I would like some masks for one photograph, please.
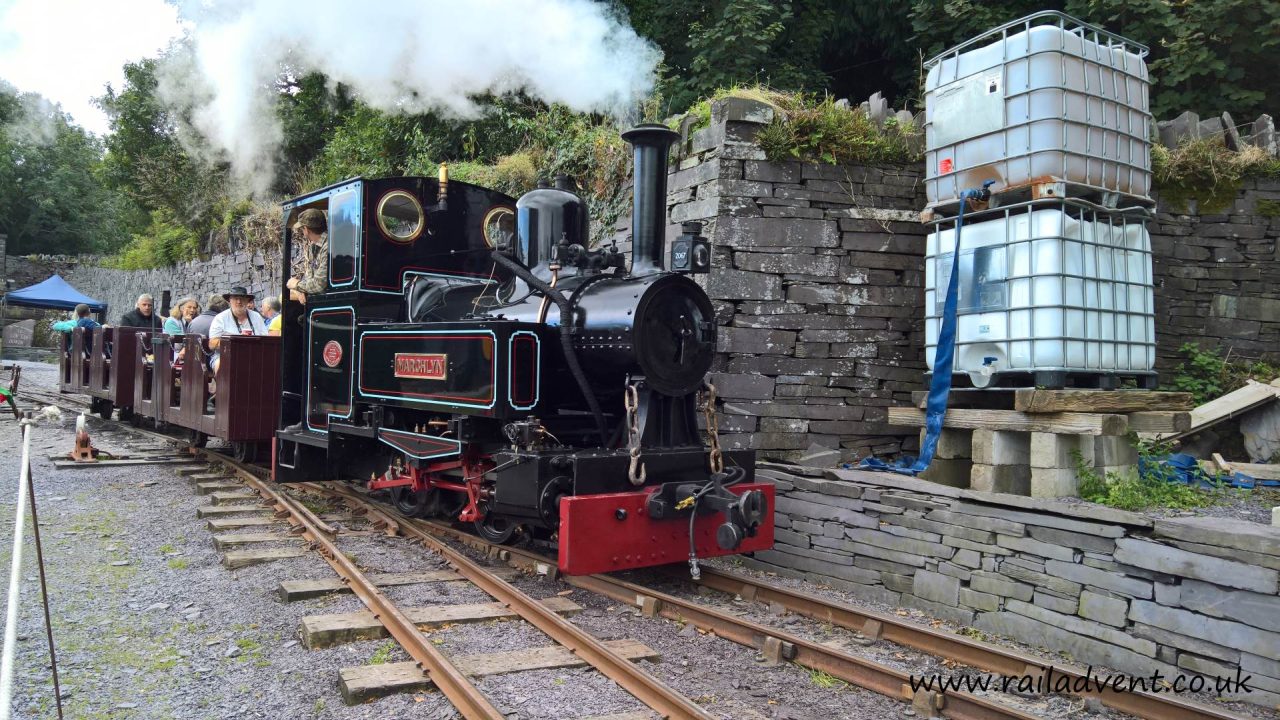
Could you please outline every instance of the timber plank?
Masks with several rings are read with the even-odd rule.
[[[196,489],[198,495],[209,495],[216,492],[228,492],[245,488],[244,484],[233,482],[209,481],[197,482]]]
[[[386,629],[369,610],[351,613],[307,616],[302,619],[302,639],[305,646],[312,649],[323,648],[346,642],[384,638],[389,636]],[[421,629],[431,629],[447,623],[470,623],[519,617],[515,611],[500,602],[409,608],[402,609],[405,615]],[[564,597],[554,596],[541,601],[545,606],[562,615],[571,616],[581,611],[581,607]]]
[[[259,494],[246,490],[242,492],[235,492],[221,491],[210,493],[209,497],[212,504],[216,505],[231,504],[259,498]]]
[[[337,578],[311,580],[294,580],[282,581],[277,591],[283,601],[289,602],[313,598],[331,593],[350,592],[350,586]],[[453,570],[438,570],[425,572],[372,574],[366,577],[375,585],[381,587],[440,582],[462,581],[466,579]],[[519,574],[514,568],[502,567],[489,570],[495,575],[503,579],[509,579]]]
[[[214,472],[214,466],[205,463],[205,465],[179,468],[176,472],[180,476],[187,477]]]
[[[1139,433],[1158,433],[1183,432],[1189,429],[1191,425],[1191,412],[1144,411],[1128,413],[1129,429]]]
[[[1054,389],[1017,389],[1014,394],[1014,410],[1035,413],[1062,412],[1125,413],[1145,411],[1173,411],[1190,410],[1195,406],[1191,393],[1138,390]]]
[[[430,679],[414,661],[342,668],[340,672],[340,690],[347,705],[355,705],[395,693],[421,691],[432,687]],[[464,674],[471,677],[480,677],[532,670],[575,667],[581,667],[588,664],[562,646],[548,646],[521,650],[460,656],[453,658],[454,665]],[[623,639],[604,641],[605,646],[629,660],[656,660],[660,657],[657,652],[637,640]]]
[[[209,530],[214,532],[239,529],[249,527],[262,527],[274,525],[278,521],[273,517],[246,517],[242,518],[212,518],[207,521],[207,526]]]
[[[1245,386],[1195,408],[1191,412],[1191,427],[1165,439],[1178,439],[1201,431],[1249,410],[1280,398],[1280,378],[1269,384],[1265,384],[1251,380]]]
[[[628,712],[612,714],[604,716],[594,716],[587,718],[581,720],[655,720],[658,716],[651,712],[643,711]]]
[[[228,473],[219,471],[214,471],[188,475],[187,478],[198,482],[221,481],[228,481],[232,480],[234,476]]]
[[[1092,435],[1124,435],[1128,429],[1127,416],[1114,414],[1078,413],[1024,413],[1006,410],[948,409],[943,424],[945,428],[982,429]],[[924,425],[925,413],[915,408],[907,407],[889,407],[887,422],[891,425],[920,427]]]
[[[258,503],[253,505],[234,505],[202,506],[198,507],[196,513],[198,518],[204,518],[228,515],[247,512],[261,512],[267,509]]]
[[[236,533],[213,536],[212,541],[215,549],[222,550],[236,546],[267,542],[297,542],[299,537],[272,533]]]
[[[89,467],[160,465],[180,465],[198,461],[194,459],[174,458],[144,459],[114,459],[96,460],[92,462],[77,462],[67,459],[56,459],[57,456],[51,456],[55,469],[65,469]]]
[[[230,570],[280,559],[300,557],[307,555],[309,551],[304,548],[273,548],[269,549],[238,551],[229,551],[222,556],[222,564]]]

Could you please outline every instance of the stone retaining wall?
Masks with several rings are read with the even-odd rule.
[[[1190,517],[1153,521],[1143,516],[1099,506],[971,491],[888,474],[767,466],[757,473],[777,484],[776,547],[743,560],[749,566],[830,586],[894,606],[915,607],[935,617],[1069,655],[1073,661],[1146,676],[1158,670],[1171,680],[1177,674],[1234,677],[1237,669],[1250,676],[1253,692],[1232,698],[1275,708],[1280,700],[1280,528],[1218,518]]]

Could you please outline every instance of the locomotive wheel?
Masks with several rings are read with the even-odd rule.
[[[110,400],[100,400],[97,411],[100,417],[104,420],[111,420],[112,414],[114,410],[114,403]]]
[[[520,525],[508,518],[487,515],[483,519],[475,521],[474,526],[478,535],[487,541],[494,544],[507,544],[512,541]]]
[[[403,514],[410,517],[422,518],[429,517],[436,506],[435,498],[432,497],[432,491],[415,491],[405,487],[400,487],[393,490],[393,503],[396,509]]]
[[[196,448],[203,448],[207,443],[208,438],[207,434],[197,430],[188,430],[188,441],[190,446]]]

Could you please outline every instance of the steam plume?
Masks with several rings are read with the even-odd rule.
[[[651,89],[659,51],[608,12],[603,4],[587,0],[382,0],[361,3],[348,0],[238,0],[218,2],[192,0],[181,13],[193,23],[190,55],[174,55],[163,76],[160,93],[172,104],[185,110],[193,125],[212,144],[218,160],[230,161],[234,174],[261,191],[270,181],[282,133],[272,108],[275,79],[283,67],[300,74],[315,70],[352,88],[364,102],[390,113],[417,113],[432,110],[463,118],[476,116],[478,109],[468,96],[485,92],[501,93],[520,89],[545,101],[562,103],[576,110],[623,114]]]

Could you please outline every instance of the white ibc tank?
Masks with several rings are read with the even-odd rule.
[[[982,388],[998,373],[1052,371],[1117,374],[1144,374],[1153,368],[1155,349],[1151,248],[1143,216],[1103,211],[1076,200],[1022,204],[968,216],[962,228],[958,285],[958,313],[954,373],[967,373]],[[933,370],[943,307],[954,258],[955,222],[951,219],[937,222],[927,239],[925,289],[927,364]]]
[[[1145,47],[1052,10],[1035,14],[989,31],[926,62],[926,189],[929,208],[956,202],[962,189],[980,187],[985,180],[995,180],[994,192],[1035,182],[1063,181],[1149,200],[1151,183],[1149,89]]]

